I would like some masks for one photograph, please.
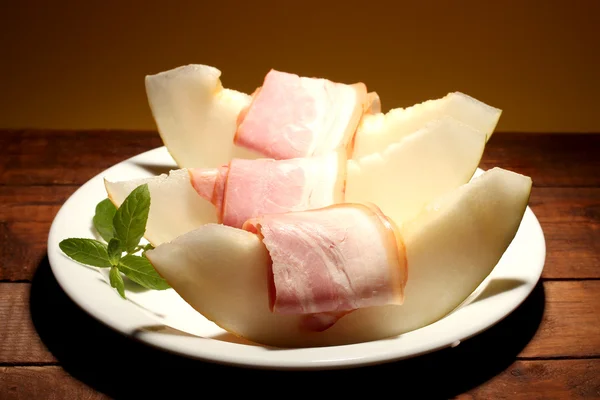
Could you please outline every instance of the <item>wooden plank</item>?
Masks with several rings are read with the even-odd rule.
[[[490,140],[485,149],[481,167],[487,169],[497,166],[530,176],[533,180],[534,187],[600,187],[600,134],[538,134],[504,133],[497,132]]]
[[[79,185],[63,186],[33,186],[0,186],[0,219],[4,215],[8,215],[11,210],[19,206],[57,205],[62,205],[68,198],[71,195],[78,189]]]
[[[547,250],[546,261],[542,277],[551,279],[568,278],[600,278],[600,213],[600,188],[545,188],[533,187],[529,204],[539,220],[545,236]]]
[[[0,130],[0,176],[2,176],[8,162],[8,158],[6,154],[10,144],[14,141],[14,136],[19,134],[19,132],[11,131],[6,131]]]
[[[69,196],[76,190],[78,186],[0,186],[0,240],[2,244],[0,248],[0,280],[7,281],[19,281],[31,279],[40,261],[46,255],[48,233],[52,222],[59,209]]]
[[[29,363],[54,362],[55,359],[42,342],[35,329],[30,316],[29,309],[29,302],[30,284],[0,283],[0,363],[4,364],[9,363]]]
[[[4,131],[0,134],[8,144],[3,151],[0,163],[0,185],[65,184],[81,184],[108,167],[144,151],[161,146],[162,142],[157,132],[107,131]],[[529,134],[496,132],[487,145],[481,165],[485,170],[497,166],[531,176],[535,186],[542,187],[596,187],[600,186],[600,157],[596,157],[600,149],[600,134]]]
[[[76,190],[78,186],[0,186],[0,240],[2,244],[0,248],[0,280],[19,281],[31,279],[39,262],[46,255],[48,233],[52,222],[57,212],[66,199]]]
[[[31,280],[39,264],[47,254],[47,242],[51,221],[35,221],[29,222],[25,221],[5,222],[0,220],[0,281],[27,281]],[[58,211],[58,207],[54,210]]]
[[[117,367],[108,372],[99,366],[91,370],[74,370],[75,378],[58,366],[44,366],[8,367],[0,368],[0,399],[70,399],[141,398],[186,398],[204,388],[210,390],[226,375],[228,384],[226,391],[228,395],[264,395],[265,387],[250,382],[276,382],[284,386],[294,387],[294,392],[299,395],[314,394],[315,386],[319,383],[319,394],[355,394],[358,384],[351,384],[349,379],[368,382],[379,382],[383,385],[388,377],[377,375],[381,368],[375,367],[367,369],[309,373],[293,372],[281,374],[275,371],[260,371],[235,368],[215,368],[199,363],[195,363],[196,368],[185,369],[151,363],[141,369],[131,368],[124,373],[114,373],[125,369]],[[591,360],[516,361],[504,371],[487,381],[482,382],[458,371],[452,371],[439,375],[423,374],[423,370],[411,371],[407,370],[399,377],[401,394],[406,397],[417,398],[500,399],[591,399],[600,397],[600,359]],[[311,381],[310,385],[297,385],[302,380]],[[330,384],[333,382],[347,382],[342,384]]]
[[[162,145],[159,135],[154,132],[107,131],[35,131],[18,132],[6,131],[2,134],[12,137],[3,157],[4,161],[4,168],[0,170],[0,185],[71,185],[75,184],[80,185],[107,168],[132,156]]]
[[[60,367],[52,366],[45,366],[43,367],[0,367],[0,399],[6,400],[37,399],[50,399],[54,400],[67,399],[86,399],[90,400],[103,399],[109,399],[110,397],[97,391],[71,376]]]
[[[535,336],[519,356],[525,357],[548,357],[567,356],[572,357],[589,356],[600,357],[600,281],[557,281],[553,282],[545,282],[544,286],[546,299],[543,319]]]
[[[588,395],[598,389],[599,359],[575,360],[586,364],[564,364],[573,360],[513,361],[518,357],[600,357],[600,336],[597,331],[600,281],[581,282],[546,282],[538,287],[520,307],[495,326],[451,349],[447,349],[402,362],[329,374],[310,374],[311,381],[322,381],[362,379],[370,375],[373,380],[393,372],[403,377],[403,388],[416,394],[431,390],[433,395],[449,398],[467,391],[474,398],[487,398],[522,393],[530,395],[558,393],[577,396]],[[77,379],[113,397],[141,394],[147,386],[138,387],[131,384],[137,374],[146,381],[169,382],[175,380],[180,383],[175,390],[169,385],[157,385],[151,390],[171,395],[195,381],[194,377],[201,375],[206,379],[226,375],[233,381],[261,379],[283,381],[291,376],[297,381],[298,375],[264,373],[197,362],[172,355],[127,339],[98,322],[72,303],[61,290],[46,265],[41,265],[31,286],[31,296],[26,295],[29,284],[2,283],[0,290],[0,321],[22,321],[0,325],[0,363],[16,364],[54,362],[54,357]],[[40,336],[54,356],[38,343]],[[21,384],[13,383],[14,390],[25,390]],[[105,374],[104,365],[111,365],[111,374]],[[60,386],[70,386],[59,377]],[[509,388],[507,392],[500,392],[500,388]],[[30,314],[35,326],[29,322]]]
[[[600,357],[600,281],[550,281],[539,285],[529,298],[519,308],[493,327],[478,335],[461,343],[457,348],[464,359],[480,357],[483,348],[487,357],[503,359],[518,357]],[[40,336],[47,348],[60,360],[62,356],[81,358],[80,353],[91,352],[98,357],[103,357],[102,352],[117,351],[131,352],[137,347],[91,317],[74,304],[59,287],[47,264],[42,264],[33,281],[30,305],[28,293],[30,284],[0,283],[0,321],[10,321],[0,324],[0,363],[29,362],[42,362],[53,361],[53,357],[40,342]],[[96,343],[94,349],[88,349],[88,342],[93,339]],[[31,321],[35,321],[35,329]]]
[[[600,399],[600,359],[589,360],[532,361],[517,361],[498,376],[463,395],[456,397],[460,399],[509,399],[513,400],[548,399]]]
[[[544,358],[581,357],[600,357],[600,294],[600,280],[591,281],[552,281],[540,282],[521,306],[493,327],[457,346],[464,358],[472,358],[486,363],[485,357],[501,360],[507,357]],[[483,350],[485,355],[479,355]]]

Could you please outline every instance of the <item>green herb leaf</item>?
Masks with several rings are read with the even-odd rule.
[[[110,262],[112,266],[117,266],[122,254],[122,252],[121,245],[119,240],[115,238],[112,238],[109,242],[107,248],[108,257]]]
[[[117,290],[121,297],[125,299],[124,284],[124,282],[119,270],[116,266],[112,266],[114,267],[111,267],[109,275],[110,281],[111,286]]]
[[[147,258],[134,255],[125,255],[120,261],[118,266],[119,270],[125,274],[128,278],[144,287],[148,289],[161,290],[167,289],[170,287],[167,283],[157,272]]]
[[[104,268],[111,267],[107,251],[107,245],[99,241],[85,238],[71,238],[60,241],[59,245],[60,249],[69,257],[78,262],[92,266]]]
[[[152,244],[148,243],[147,245],[142,248],[143,249],[142,254],[142,256],[145,256],[146,251],[154,249],[154,246]]]
[[[108,242],[114,237],[113,220],[115,214],[117,209],[111,201],[111,200],[107,198],[96,205],[95,214],[93,218],[93,223],[95,228],[102,238]]]
[[[150,205],[150,195],[147,183],[139,186],[130,193],[115,213],[113,220],[113,225],[116,238],[120,240],[123,250],[129,253],[134,252],[136,247],[143,236],[145,231]]]

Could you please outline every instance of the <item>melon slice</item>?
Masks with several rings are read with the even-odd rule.
[[[469,181],[476,169],[485,145],[485,137],[479,132],[451,118],[447,117],[429,125],[398,143],[392,145],[382,153],[347,162],[347,175],[345,181],[345,202],[378,204],[386,215],[398,224],[413,217],[430,201],[437,196],[450,191]],[[119,206],[129,193],[141,183],[148,183],[151,194],[151,208],[145,237],[154,244],[159,244],[211,222],[218,222],[217,212],[212,204],[197,194],[191,183],[190,169],[179,169],[167,175],[139,180],[114,182],[106,181],[106,190],[115,205]]]
[[[151,203],[144,237],[155,246],[170,241],[183,234],[193,230],[205,224],[217,222],[217,216],[214,206],[208,201],[199,196],[192,186],[190,174],[187,169],[179,169],[155,177],[113,182],[105,179],[105,187],[109,197],[115,206],[119,207],[128,195],[137,187],[147,182],[150,194]]]
[[[399,142],[402,138],[420,129],[429,122],[446,116],[450,116],[480,132],[486,136],[486,142],[491,137],[501,115],[502,110],[488,105],[474,98],[459,92],[453,92],[440,99],[429,100],[407,108],[395,108],[385,114],[379,113],[371,115],[365,114],[354,138],[353,158],[360,158],[369,154],[381,152],[391,144]]]
[[[405,138],[399,143],[392,144],[382,152],[347,162],[347,174],[345,182],[345,201],[359,203],[369,202],[377,204],[387,216],[399,224],[415,216],[432,199],[469,181],[476,169],[486,144],[484,135],[450,117],[446,117],[428,124],[424,128]],[[117,207],[133,189],[142,183],[149,183],[152,204],[145,237],[156,245],[211,222],[217,222],[216,211],[209,201],[204,200],[193,190],[188,169],[180,169],[158,177],[117,182],[106,181],[106,190]]]
[[[406,257],[409,271],[404,304],[360,309],[343,317],[332,327],[322,332],[308,332],[300,328],[300,316],[274,314],[269,309],[268,284],[269,254],[259,237],[250,232],[218,224],[209,224],[181,236],[146,253],[153,266],[186,301],[199,312],[226,330],[255,342],[278,347],[299,347],[348,344],[387,338],[420,328],[441,319],[467,298],[493,269],[509,245],[517,231],[527,206],[531,188],[531,178],[510,171],[494,168],[455,190],[435,200],[412,221],[403,225],[401,230],[406,248]]]
[[[345,202],[363,203],[370,202],[378,205],[385,215],[398,224],[415,217],[425,205],[437,197],[452,190],[469,181],[477,169],[485,147],[485,134],[451,117],[445,117],[428,123],[422,129],[389,146],[380,153],[371,154],[358,159],[348,160]]]
[[[237,119],[241,110],[250,104],[251,97],[245,93],[223,88],[220,79],[221,71],[211,66],[192,64],[179,67],[153,75],[146,76],[145,83],[149,105],[163,143],[180,168],[205,167],[217,167],[228,162],[232,158],[255,158],[259,156],[249,150],[234,145],[233,140],[237,127]]]

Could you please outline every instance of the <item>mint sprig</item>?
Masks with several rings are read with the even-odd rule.
[[[60,242],[59,246],[61,250],[74,260],[87,265],[104,268],[111,267],[111,264],[108,257],[107,248],[106,244],[96,240],[83,238],[70,238]]]
[[[96,205],[95,215],[93,218],[93,224],[96,230],[103,239],[108,243],[114,236],[113,219],[117,209],[114,205],[111,200],[107,198]]]
[[[112,238],[109,242],[107,248],[107,254],[110,262],[112,266],[114,266],[118,265],[120,258],[121,260],[122,252],[121,244],[119,240],[120,239]]]
[[[140,256],[128,254],[121,259],[118,266],[119,270],[125,274],[128,278],[144,287],[145,287],[157,290],[163,290],[169,288],[166,282],[156,271],[148,259],[144,256]]]
[[[124,282],[119,270],[117,266],[112,266],[110,270],[109,276],[109,280],[112,287],[116,289],[120,296],[124,299],[126,299],[125,293],[124,290]]]
[[[148,217],[150,204],[150,195],[147,183],[139,186],[131,192],[115,213],[112,224],[114,229],[115,237],[119,239],[125,251],[129,253],[134,252],[144,234]]]
[[[118,209],[113,205],[110,199],[106,199],[97,204],[93,220],[93,224],[97,232],[107,243],[92,239],[82,238],[69,238],[60,242],[59,247],[70,258],[82,264],[103,268],[110,268],[109,279],[111,287],[115,288],[121,297],[126,298],[122,273],[130,280],[147,289],[156,290],[164,290],[170,287],[167,283],[156,271],[145,255],[146,251],[154,248],[151,244],[139,245],[145,232],[150,206],[150,193],[147,184],[142,184],[132,191]],[[142,255],[135,255],[140,251]]]

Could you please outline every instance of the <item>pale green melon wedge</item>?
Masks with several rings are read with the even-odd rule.
[[[366,114],[356,132],[354,143],[353,158],[357,158],[382,151],[391,144],[397,143],[405,137],[422,128],[429,122],[448,116],[457,120],[484,134],[488,141],[492,135],[503,110],[488,105],[479,100],[460,92],[452,92],[442,98],[430,100],[405,108],[392,109],[387,114],[377,113],[372,115]]]
[[[150,193],[151,203],[144,237],[155,246],[174,239],[207,223],[217,223],[217,216],[214,206],[208,201],[199,196],[192,186],[188,169],[178,169],[166,174],[149,178],[124,181],[109,181],[105,179],[105,186],[109,197],[115,206],[119,207],[128,195],[137,187],[147,182]]]
[[[369,202],[377,204],[385,214],[398,224],[415,217],[425,205],[437,197],[453,190],[469,181],[477,169],[485,147],[485,135],[465,124],[451,117],[445,117],[428,123],[420,130],[389,146],[380,153],[376,153],[357,159],[349,160],[347,165],[346,202],[364,203]]]
[[[251,97],[245,93],[223,88],[220,79],[221,71],[211,66],[191,64],[145,77],[145,86],[150,108],[163,143],[180,168],[205,167],[210,168],[220,166],[229,162],[231,158],[256,158],[257,154],[232,144],[237,127],[236,122],[241,110],[250,104]]]
[[[401,227],[408,265],[408,281],[405,291],[405,303],[400,306],[385,306],[357,310],[341,318],[332,328],[320,333],[303,331],[299,327],[300,316],[274,314],[269,309],[267,276],[270,258],[267,250],[256,235],[242,230],[216,224],[209,224],[181,236],[146,253],[155,268],[184,299],[199,312],[223,328],[238,335],[262,344],[284,347],[313,346],[353,343],[381,339],[417,329],[441,319],[467,298],[493,269],[515,236],[527,206],[531,188],[531,178],[502,169],[494,168],[446,195],[433,201],[412,221]]]

